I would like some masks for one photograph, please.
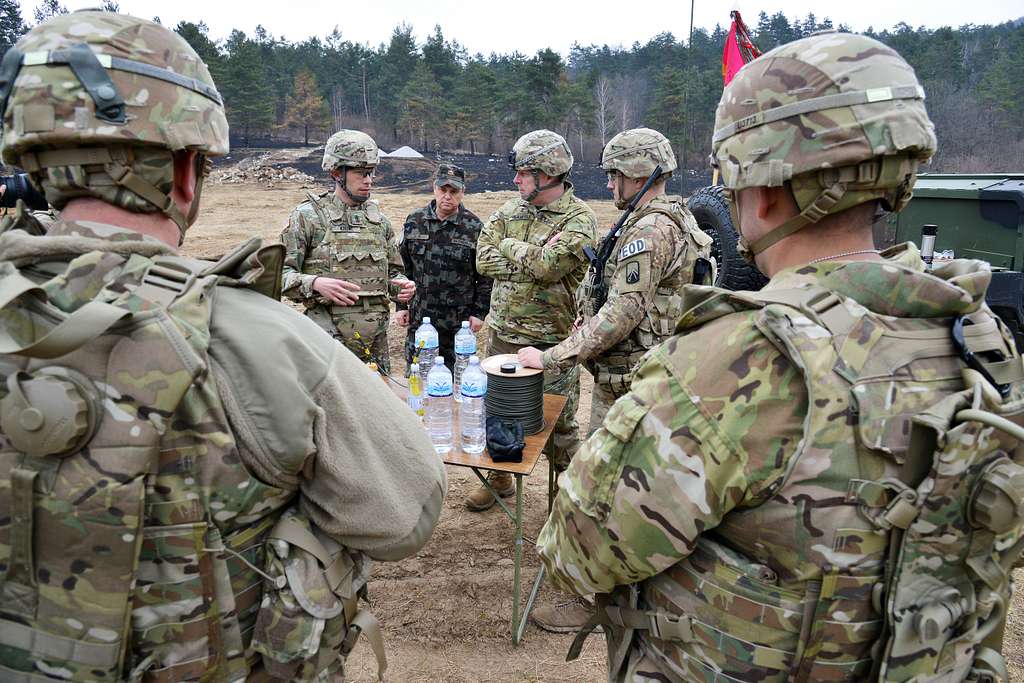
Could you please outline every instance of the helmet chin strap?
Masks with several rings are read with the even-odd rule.
[[[615,202],[616,208],[622,210],[626,208],[633,199],[637,192],[635,192],[627,198],[625,195],[625,190],[624,183],[625,177],[620,171],[618,174],[618,193],[619,199]]]
[[[369,198],[369,195],[362,195],[356,194],[349,190],[347,183],[347,172],[350,168],[345,166],[337,168],[341,173],[341,179],[335,178],[335,182],[340,185],[343,191],[354,203],[359,204],[366,202]]]
[[[531,169],[531,173],[534,181],[534,189],[524,198],[528,203],[532,203],[535,198],[542,192],[552,188],[557,187],[563,184],[563,180],[560,178],[555,178],[552,182],[542,186],[539,177],[540,171],[537,169]]]

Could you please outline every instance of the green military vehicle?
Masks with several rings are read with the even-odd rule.
[[[875,225],[875,245],[882,249],[909,240],[921,245],[922,225],[937,225],[935,253],[951,252],[953,257],[986,260],[992,265],[993,277],[987,296],[988,305],[1010,326],[1020,349],[1024,350],[1024,210],[1024,174],[927,174],[920,174],[914,188],[912,201],[901,213],[888,215]],[[736,236],[720,186],[703,188],[694,193],[687,202],[699,225],[714,241],[713,252],[719,264],[717,285],[731,289],[759,289],[766,281],[765,277],[746,264],[736,253]]]

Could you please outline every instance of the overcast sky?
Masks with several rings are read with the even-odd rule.
[[[272,35],[294,41],[328,34],[336,24],[344,39],[374,47],[388,40],[394,27],[403,21],[412,25],[419,43],[439,24],[446,38],[457,40],[475,54],[520,52],[529,56],[545,46],[566,54],[573,43],[630,47],[636,40],[642,43],[665,30],[684,38],[689,30],[690,3],[683,0],[606,1],[524,0],[517,2],[482,0],[373,0],[329,2],[306,0],[260,0],[255,2],[178,0],[172,4],[150,0],[120,0],[120,11],[146,18],[160,17],[164,24],[172,27],[182,20],[207,22],[213,40],[224,39],[235,27],[251,35],[256,26],[262,24]],[[728,26],[730,9],[740,9],[748,25],[755,25],[760,11],[785,13],[787,17],[803,19],[811,11],[820,19],[830,17],[836,25],[843,23],[855,30],[889,28],[901,21],[916,27],[959,26],[965,24],[996,24],[1024,16],[1024,0],[842,0],[722,1],[696,0],[694,26],[712,29],[716,23]],[[64,3],[71,9],[98,6],[96,0],[71,0]],[[30,18],[36,0],[23,0],[26,18]]]

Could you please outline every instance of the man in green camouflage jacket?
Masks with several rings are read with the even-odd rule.
[[[251,240],[214,264],[178,256],[177,249],[197,215],[209,158],[229,151],[225,109],[206,66],[181,36],[150,21],[94,10],[58,15],[33,28],[3,59],[3,160],[24,168],[60,214],[43,236],[19,220],[0,222],[0,507],[5,511],[0,522],[0,679],[7,681],[323,681],[337,675],[359,632],[368,634],[382,656],[376,623],[360,603],[372,563],[411,555],[426,542],[440,514],[446,474],[416,418],[363,364],[306,318],[279,302],[282,247]]]
[[[482,275],[493,279],[489,325],[488,354],[516,353],[528,345],[546,349],[567,338],[578,315],[575,294],[588,268],[584,248],[596,243],[596,219],[592,210],[574,195],[572,184],[567,179],[574,159],[566,141],[553,131],[537,130],[520,137],[509,154],[509,162],[516,173],[514,182],[521,196],[504,204],[489,218],[480,234],[477,251],[477,271]],[[568,401],[556,424],[547,454],[559,472],[565,469],[580,444],[575,413],[579,395],[579,368],[574,368],[564,373],[545,377],[544,391],[568,396]],[[467,506],[475,511],[489,508],[495,502],[488,490],[482,486],[467,499]],[[515,491],[511,475],[491,473],[491,485],[505,497]]]
[[[608,639],[609,681],[846,681],[997,680],[998,644],[988,644],[1009,594],[1008,568],[1019,552],[1023,469],[1002,454],[1020,458],[1023,367],[1007,331],[983,304],[990,271],[983,261],[957,261],[927,274],[915,249],[873,250],[871,224],[878,208],[899,211],[909,200],[918,165],[934,153],[935,137],[914,72],[895,51],[865,36],[821,34],[779,47],[747,65],[726,88],[717,111],[712,156],[731,195],[735,223],[759,268],[772,278],[762,292],[731,293],[711,288],[687,288],[688,308],[676,336],[650,352],[635,373],[630,392],[620,398],[568,469],[537,546],[555,584],[575,592],[604,594],[592,625],[603,624]]]
[[[326,143],[322,167],[334,181],[334,190],[317,196],[311,195],[292,212],[280,238],[286,249],[283,279],[283,294],[304,305],[307,316],[353,351],[364,362],[376,364],[385,374],[390,371],[387,336],[391,296],[405,303],[415,294],[415,284],[405,277],[396,239],[390,223],[375,200],[370,199],[374,171],[379,162],[379,149],[370,136],[355,130],[343,130],[332,135]]]
[[[417,283],[417,293],[408,304],[398,304],[396,318],[399,325],[408,327],[405,352],[407,363],[411,363],[414,353],[414,335],[424,316],[429,316],[439,335],[439,354],[452,369],[454,361],[454,338],[464,321],[468,321],[474,334],[480,329],[489,309],[492,280],[476,272],[476,255],[477,241],[483,225],[479,218],[463,204],[466,188],[465,170],[452,164],[439,164],[433,183],[434,198],[428,205],[409,214],[404,225],[403,239],[399,249],[403,260],[406,275]]]

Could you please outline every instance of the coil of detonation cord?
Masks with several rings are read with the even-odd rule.
[[[544,428],[543,403],[543,370],[524,367],[518,360],[516,354],[499,354],[487,358],[480,364],[488,376],[488,385],[485,400],[486,415],[508,420],[516,420],[522,424],[526,435],[536,434]]]

